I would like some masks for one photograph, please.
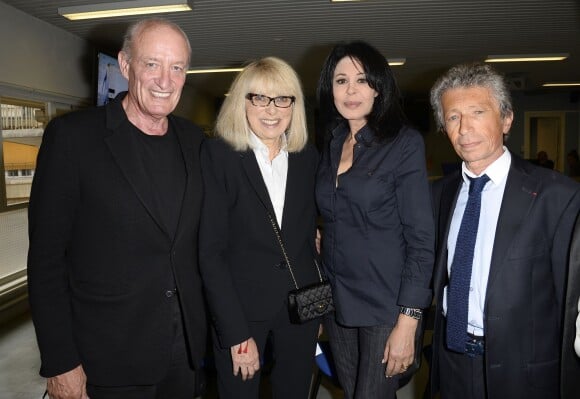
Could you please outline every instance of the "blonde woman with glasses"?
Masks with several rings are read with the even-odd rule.
[[[313,321],[303,324],[292,324],[289,318],[287,295],[294,285],[273,226],[278,225],[297,285],[302,286],[318,281],[314,263],[316,209],[314,199],[314,182],[318,156],[316,150],[308,144],[303,96],[298,76],[288,64],[273,56],[249,64],[236,78],[218,116],[215,132],[218,138],[206,142],[202,150],[202,164],[204,184],[204,198],[200,231],[200,254],[201,270],[212,319],[213,349],[218,376],[218,390],[221,399],[257,399],[259,395],[260,369],[268,339],[275,361],[271,374],[273,397],[293,399],[307,397],[319,322]]]

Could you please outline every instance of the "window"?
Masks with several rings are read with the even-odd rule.
[[[28,202],[38,152],[47,118],[46,103],[6,98],[0,98],[1,133],[0,145],[2,149],[2,162],[0,166],[4,171],[4,179],[3,190],[0,190],[0,196],[3,200],[0,209],[14,205],[23,204]]]
[[[14,293],[26,290],[26,262],[28,247],[28,229],[27,208],[31,185],[36,166],[36,159],[44,130],[51,117],[61,115],[89,104],[79,99],[55,95],[37,90],[22,89],[0,83],[0,307],[4,306],[2,300],[12,301]]]

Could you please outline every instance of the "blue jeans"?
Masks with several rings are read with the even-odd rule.
[[[396,375],[390,378],[385,377],[386,365],[381,363],[384,353],[386,342],[393,328],[391,325],[383,325],[368,327],[347,327],[340,325],[335,321],[334,314],[325,316],[324,327],[329,339],[339,381],[344,391],[344,399],[395,399],[400,377]]]

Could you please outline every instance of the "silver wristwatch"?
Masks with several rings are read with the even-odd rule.
[[[400,313],[413,318],[417,320],[421,320],[423,312],[422,309],[405,307],[400,307]]]

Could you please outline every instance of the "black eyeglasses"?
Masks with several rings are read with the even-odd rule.
[[[256,106],[265,107],[269,106],[272,101],[276,107],[281,108],[287,108],[291,106],[295,101],[295,96],[278,96],[273,98],[268,96],[252,93],[248,93],[245,98],[251,101],[252,105]]]

